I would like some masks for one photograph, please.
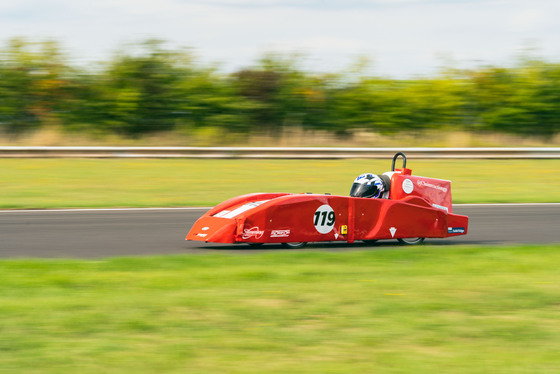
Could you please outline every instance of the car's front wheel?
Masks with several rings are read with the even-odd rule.
[[[282,247],[283,246],[287,248],[294,249],[302,248],[307,245],[307,242],[285,242],[287,243],[282,243]]]

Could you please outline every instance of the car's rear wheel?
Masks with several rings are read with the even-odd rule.
[[[282,247],[283,246],[287,248],[294,249],[302,248],[307,245],[307,242],[285,242],[287,243],[282,243]]]
[[[407,245],[414,245],[419,244],[423,242],[425,238],[419,237],[415,238],[400,238],[396,239],[402,244]]]

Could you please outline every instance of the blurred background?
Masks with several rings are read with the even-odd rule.
[[[560,71],[558,39],[560,28],[552,15],[560,6],[552,1],[443,1],[416,0],[392,1],[265,1],[239,0],[192,1],[168,0],[154,4],[147,2],[85,2],[31,0],[0,5],[0,145],[251,145],[312,146],[316,145],[377,146],[527,146],[560,144]]]
[[[201,210],[66,210],[59,208],[208,207],[241,194],[256,192],[309,192],[347,195],[356,175],[389,171],[391,159],[230,160],[170,158],[0,158],[0,372],[5,373],[372,373],[560,373],[558,348],[560,340],[558,264],[559,244],[504,247],[504,243],[559,243],[560,159],[504,159],[424,160],[408,156],[413,174],[453,180],[453,203],[557,203],[549,206],[459,207],[454,212],[471,216],[466,246],[443,242],[435,247],[392,250],[392,244],[331,247],[298,253],[294,251],[233,256],[226,247],[186,243],[183,239]],[[76,145],[153,146],[317,146],[384,147],[560,146],[560,0],[5,0],[0,2],[0,146]]]

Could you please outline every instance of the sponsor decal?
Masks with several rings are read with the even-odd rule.
[[[448,234],[455,234],[459,233],[463,234],[466,231],[464,227],[448,227]]]
[[[397,230],[395,227],[391,227],[389,230],[391,234],[391,235],[393,238]]]
[[[264,230],[260,230],[259,227],[251,227],[253,228],[245,229],[244,230],[242,234],[242,239],[246,239],[245,240],[250,238],[253,237],[256,239],[260,239],[263,235],[264,234]]]
[[[418,180],[417,183],[418,185],[423,187],[427,187],[439,190],[444,192],[447,193],[448,189],[448,188],[441,186],[436,185],[432,183],[422,180]]]
[[[207,236],[209,234],[203,233],[199,233],[198,232],[197,237],[199,237],[203,238]]]
[[[439,205],[434,203],[435,204],[432,204],[433,207],[444,210],[447,212],[448,212],[448,208],[444,206]]]
[[[347,225],[342,225],[340,230],[340,234],[343,235],[347,235]]]
[[[204,227],[200,230],[205,231],[206,231],[210,229],[210,227]]]
[[[412,193],[414,188],[413,182],[409,179],[405,179],[402,184],[402,188],[405,193],[408,194]]]
[[[290,236],[290,230],[288,229],[284,230],[272,230],[270,236],[271,238],[288,237]]]
[[[328,204],[324,204],[318,208],[314,214],[313,223],[317,231],[322,234],[326,234],[332,231],[334,227],[335,221],[335,214],[333,209]]]

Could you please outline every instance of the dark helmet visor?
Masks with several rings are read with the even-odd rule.
[[[359,183],[353,183],[350,192],[350,196],[355,197],[371,197],[376,195],[380,192],[377,186],[373,184]]]

